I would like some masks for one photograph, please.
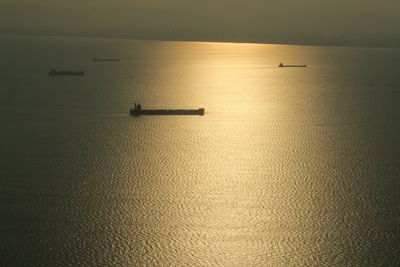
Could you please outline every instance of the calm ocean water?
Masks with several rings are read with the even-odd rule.
[[[380,266],[400,266],[400,259],[400,49],[341,48],[246,44],[172,42],[29,37],[0,37],[0,113],[0,266]],[[206,108],[206,116],[131,117],[127,112],[134,102],[140,102],[144,108]],[[49,77],[48,72],[51,68],[86,71],[84,77]],[[121,62],[93,62],[93,57],[121,57]],[[307,68],[277,68],[280,62],[288,64],[308,64]]]

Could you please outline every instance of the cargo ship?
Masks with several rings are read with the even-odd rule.
[[[205,112],[205,108],[193,109],[142,109],[142,108],[141,104],[136,104],[136,102],[132,108],[131,108],[129,113],[134,116],[147,115],[196,115],[203,116]]]
[[[95,57],[97,58],[93,58],[93,61],[119,61],[122,59],[118,58],[101,58]]]
[[[84,75],[84,72],[82,71],[58,71],[54,69],[52,69],[49,73],[49,75],[53,76],[56,75]]]
[[[281,68],[286,67],[307,67],[307,65],[285,65],[282,63],[281,63],[277,66]]]

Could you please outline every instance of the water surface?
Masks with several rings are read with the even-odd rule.
[[[396,266],[400,264],[400,197],[398,193],[400,172],[400,75],[400,49],[343,48],[246,44],[139,41],[30,37],[1,37],[0,47],[3,57],[0,63],[0,165],[0,263],[4,266],[51,266],[55,265],[106,266]],[[128,111],[133,102],[140,102],[144,108],[206,108],[206,116],[129,116]],[[52,68],[86,71],[84,77],[50,77],[47,72]],[[121,62],[93,62],[93,57],[119,57]],[[307,68],[277,68],[280,62],[287,64],[308,64]]]

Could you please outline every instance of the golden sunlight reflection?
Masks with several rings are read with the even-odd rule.
[[[328,196],[340,203],[344,201],[331,189],[341,187],[326,181],[326,173],[334,173],[335,164],[326,161],[326,156],[336,162],[341,159],[337,149],[331,146],[332,133],[329,128],[320,128],[319,124],[328,124],[340,120],[340,113],[326,113],[319,103],[324,100],[328,106],[332,104],[314,85],[325,86],[312,68],[282,69],[276,66],[289,55],[292,62],[319,66],[319,52],[311,58],[311,47],[295,47],[271,45],[197,43],[168,42],[160,44],[147,67],[152,70],[151,86],[134,94],[143,97],[145,104],[166,107],[206,107],[206,114],[202,117],[147,117],[134,120],[135,134],[129,142],[139,146],[131,154],[139,153],[142,157],[141,166],[134,162],[128,164],[129,172],[136,171],[133,166],[149,176],[143,185],[140,198],[144,202],[138,214],[145,236],[149,236],[149,255],[158,255],[160,246],[177,252],[180,263],[194,264],[198,258],[207,259],[208,264],[239,266],[263,264],[284,266],[297,262],[312,263],[311,255],[323,247],[328,248],[333,246],[326,237],[335,234],[328,229],[330,225],[337,227],[338,223],[327,201],[317,195]],[[174,265],[176,258],[168,258],[168,264]],[[316,227],[316,231],[308,232],[309,227]]]
[[[290,198],[284,199],[286,190],[296,190],[292,180],[288,180],[286,169],[294,168],[299,161],[290,155],[305,143],[298,143],[299,140],[304,141],[304,136],[294,140],[291,137],[297,125],[281,127],[281,122],[289,119],[291,105],[286,86],[280,79],[282,75],[277,67],[278,56],[273,53],[278,50],[277,54],[286,53],[285,47],[270,45],[238,44],[202,44],[194,43],[194,47],[204,53],[201,60],[191,61],[186,75],[192,84],[197,85],[201,91],[202,102],[207,103],[207,117],[211,123],[207,123],[207,138],[202,141],[201,161],[191,162],[194,166],[204,162],[203,170],[204,174],[196,187],[197,194],[200,198],[198,205],[208,207],[206,216],[201,215],[202,236],[208,236],[213,242],[209,243],[203,257],[213,255],[226,256],[230,259],[240,259],[254,253],[275,253],[286,248],[278,246],[286,235],[282,231],[282,224],[277,215],[288,216],[285,211],[290,211],[286,201],[296,201]],[[236,262],[236,264],[254,264],[250,257],[244,262]],[[304,70],[296,70],[292,75],[298,76],[304,75]],[[259,53],[267,53],[271,58],[260,57]],[[289,151],[285,151],[282,141],[288,146]],[[277,96],[276,92],[280,89],[285,91]],[[288,163],[288,158],[295,161]],[[306,200],[306,206],[311,204]]]

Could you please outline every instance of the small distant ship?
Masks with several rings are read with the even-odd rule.
[[[49,73],[49,75],[53,75],[51,76],[58,75],[84,75],[84,71],[57,71],[59,70],[52,69]]]
[[[198,115],[203,116],[205,112],[205,108],[193,109],[142,109],[142,108],[141,104],[136,104],[135,102],[134,107],[133,106],[130,110],[130,114],[134,116],[147,115]]]
[[[281,68],[286,67],[307,67],[307,65],[286,65],[282,63],[281,63],[277,66]]]
[[[93,61],[119,61],[122,59],[118,58],[101,58],[95,57],[97,58],[93,58]]]

